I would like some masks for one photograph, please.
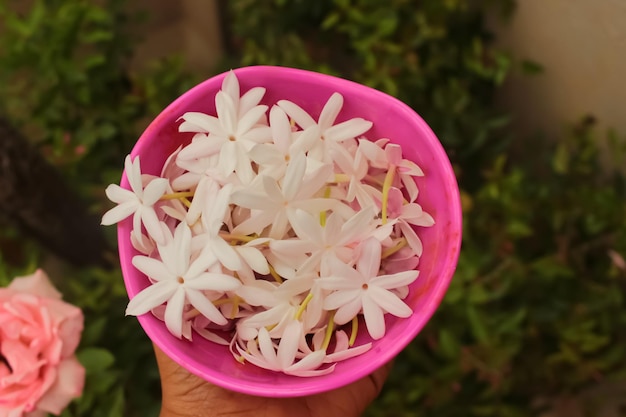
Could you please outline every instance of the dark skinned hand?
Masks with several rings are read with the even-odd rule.
[[[331,391],[310,396],[291,398],[268,398],[251,396],[227,390],[207,382],[184,369],[176,363],[155,346],[155,351],[161,379],[162,391],[162,408],[160,417],[290,417],[356,417],[361,415],[366,408],[378,395],[391,367],[391,363],[384,366],[373,373],[347,386]]]

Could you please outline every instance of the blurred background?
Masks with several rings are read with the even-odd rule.
[[[78,356],[88,370],[85,394],[65,411],[63,416],[157,416],[160,404],[159,380],[150,344],[135,319],[123,317],[127,299],[117,260],[115,228],[99,226],[100,216],[111,206],[104,196],[105,185],[119,181],[124,158],[150,120],[177,96],[204,79],[234,67],[259,64],[284,65],[328,73],[366,84],[400,98],[422,115],[441,140],[455,168],[463,200],[464,238],[458,269],[444,301],[429,324],[397,360],[383,393],[367,412],[370,417],[447,416],[626,416],[626,158],[626,3],[622,0],[290,0],[185,0],[180,2],[137,0],[0,0],[0,284],[5,285],[15,276],[43,266],[69,301],[83,308],[87,321]]]

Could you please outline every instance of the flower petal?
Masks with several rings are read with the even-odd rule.
[[[378,304],[368,297],[366,293],[362,298],[362,304],[363,314],[368,332],[373,339],[377,340],[383,337],[386,330],[385,326],[384,313],[382,309]]]
[[[225,325],[229,322],[221,313],[217,307],[203,294],[199,291],[187,288],[186,288],[185,292],[188,299],[191,305],[195,308],[204,316],[210,320],[214,323],[220,325]]]
[[[176,276],[166,268],[162,262],[158,260],[146,256],[139,255],[132,257],[132,262],[133,266],[146,275],[153,281],[158,281],[175,280]]]
[[[127,305],[126,311],[126,315],[132,315],[136,316],[147,313],[147,312],[169,300],[177,290],[178,284],[168,280],[166,281],[159,281],[147,287],[134,296]]]
[[[370,286],[367,291],[367,296],[387,312],[395,316],[403,318],[410,317],[413,313],[412,309],[395,295],[389,291],[379,287],[374,286]]]
[[[167,329],[175,336],[180,339],[182,337],[183,323],[183,312],[185,304],[185,291],[179,284],[175,292],[167,302],[165,310],[164,319]]]

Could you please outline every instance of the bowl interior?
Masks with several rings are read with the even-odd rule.
[[[373,128],[365,134],[370,139],[387,138],[403,147],[404,157],[417,163],[426,174],[418,180],[419,194],[418,203],[435,218],[436,224],[429,228],[419,228],[418,232],[424,244],[424,251],[419,264],[420,276],[411,286],[409,295],[405,301],[415,312],[408,319],[398,319],[390,315],[386,317],[387,332],[366,354],[338,363],[334,372],[325,376],[310,378],[300,378],[263,370],[234,360],[227,347],[219,346],[196,335],[193,342],[177,339],[168,332],[164,324],[149,313],[138,318],[144,330],[155,344],[186,369],[208,381],[229,389],[249,394],[282,397],[307,395],[337,388],[367,375],[393,358],[418,334],[437,308],[447,288],[456,266],[461,243],[461,214],[458,187],[449,161],[440,143],[427,125],[411,108],[394,98],[378,91],[346,80],[307,71],[278,67],[259,66],[236,69],[242,93],[255,86],[264,86],[267,90],[262,103],[271,106],[281,99],[292,100],[316,117],[331,94],[337,91],[344,96],[344,105],[337,122],[356,117],[362,117],[373,122]],[[142,171],[158,175],[167,156],[181,144],[190,140],[190,135],[178,133],[178,120],[187,110],[215,114],[214,96],[220,88],[225,74],[221,74],[198,85],[181,96],[156,117],[138,140],[131,154],[141,156]],[[128,240],[132,222],[128,219],[118,225],[118,235],[121,266],[128,294],[131,298],[148,285],[148,279],[131,265],[131,258],[137,254]],[[368,342],[369,338],[362,332],[356,344]],[[128,189],[127,179],[123,175],[121,185]]]

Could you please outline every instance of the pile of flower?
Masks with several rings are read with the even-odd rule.
[[[422,244],[413,226],[432,226],[435,220],[416,203],[418,190],[414,177],[424,175],[419,167],[402,156],[402,148],[386,139],[371,140],[363,136],[373,124],[359,117],[335,124],[343,105],[343,97],[336,92],[326,102],[317,121],[296,103],[281,99],[271,107],[260,104],[266,89],[257,86],[242,94],[234,72],[228,73],[215,97],[216,116],[190,111],[181,116],[178,131],[193,136],[190,143],[177,149],[166,161],[159,176],[142,174],[139,157],[126,157],[125,172],[131,189],[111,184],[105,193],[117,206],[105,213],[101,222],[107,226],[132,216],[133,225],[130,240],[140,254],[131,259],[134,266],[148,277],[151,284],[129,301],[126,314],[139,315],[149,312],[160,318],[175,337],[192,339],[192,331],[216,343],[229,344],[235,358],[267,369],[304,377],[332,372],[335,362],[366,352],[372,343],[354,346],[361,316],[372,339],[380,339],[385,333],[385,313],[407,318],[413,311],[401,300],[408,295],[408,285],[417,279]]]

